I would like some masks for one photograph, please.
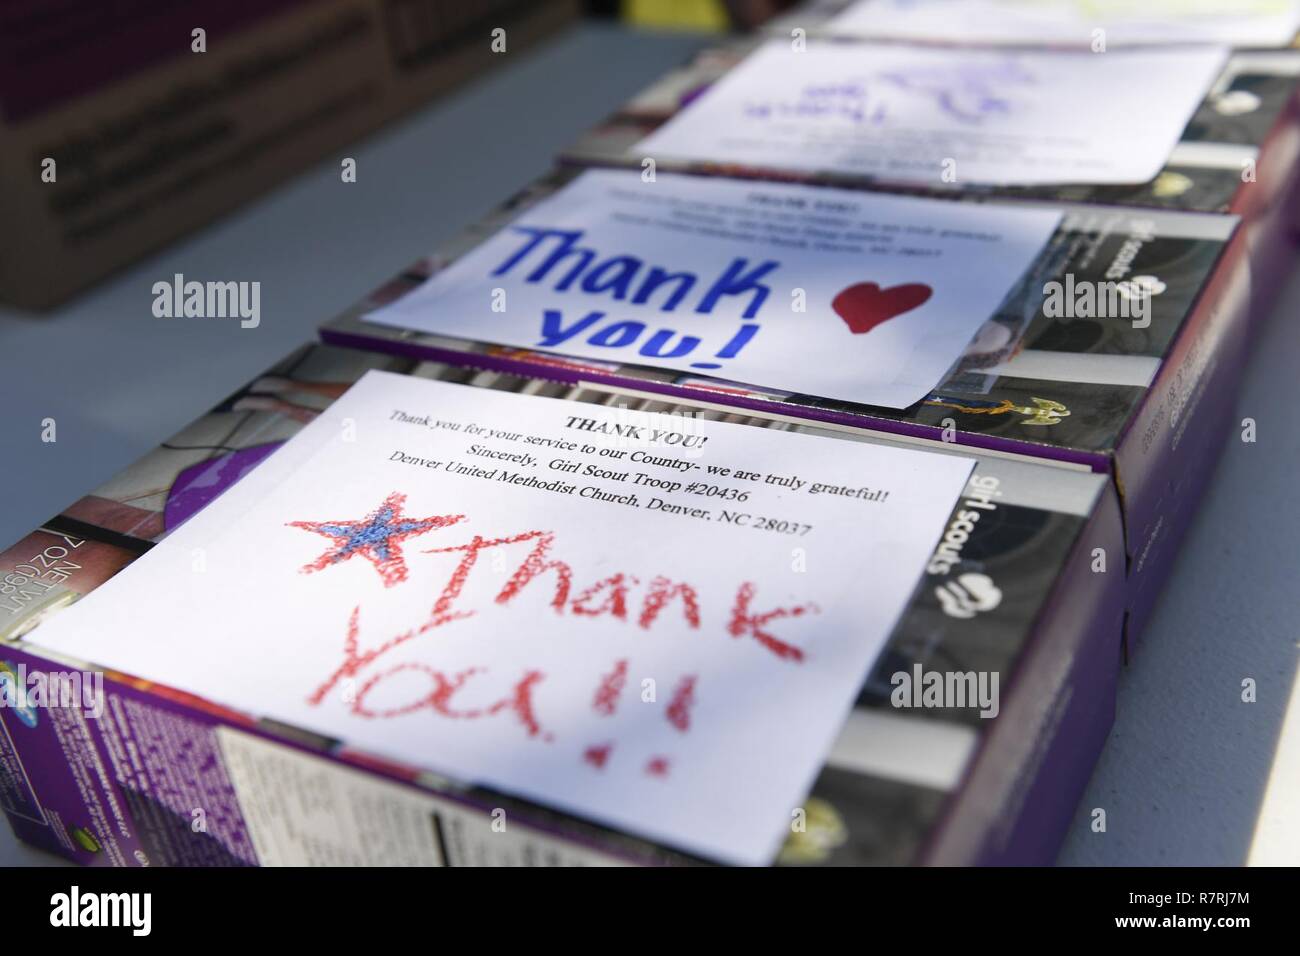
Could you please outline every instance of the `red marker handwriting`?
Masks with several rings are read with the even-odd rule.
[[[802,661],[805,653],[797,647],[780,640],[762,628],[771,621],[791,617],[797,618],[806,613],[819,613],[820,608],[811,603],[788,608],[780,608],[761,614],[750,614],[749,606],[756,589],[752,583],[746,582],[739,587],[728,631],[734,638],[748,634],[781,658]]]
[[[695,701],[696,675],[687,675],[681,679],[675,690],[667,711],[667,719],[677,730],[683,733],[689,730],[691,718],[691,710]]]
[[[605,743],[588,747],[584,753],[583,759],[588,764],[598,769],[603,769],[608,759],[613,748],[613,743]]]
[[[530,737],[542,736],[532,697],[533,687],[544,678],[541,671],[531,670],[515,685],[510,695],[484,708],[456,709],[451,701],[465,683],[483,672],[477,667],[450,676],[423,664],[403,663],[381,671],[374,669],[390,651],[436,629],[478,614],[481,608],[460,605],[465,586],[483,551],[527,544],[530,550],[492,600],[496,606],[507,606],[535,580],[550,581],[548,604],[559,615],[629,621],[641,581],[627,572],[615,572],[582,590],[570,601],[574,575],[570,564],[554,554],[557,536],[551,531],[535,530],[494,538],[476,535],[463,544],[432,549],[424,553],[461,555],[434,602],[426,620],[409,629],[363,648],[359,605],[353,608],[347,623],[341,663],[307,698],[317,706],[346,679],[361,680],[360,693],[351,706],[358,716],[389,719],[424,709],[453,719],[474,719],[508,712],[516,715]],[[773,622],[820,612],[812,603],[753,611],[757,587],[748,581],[738,587],[725,631],[734,638],[749,637],[781,660],[799,664],[805,656],[804,650],[772,633]],[[667,618],[691,630],[700,630],[702,595],[693,585],[656,574],[645,587],[635,622],[640,629],[649,630],[674,607],[679,610]],[[389,708],[369,708],[364,701],[379,685],[399,672],[419,672],[431,681],[431,691],[412,702]],[[459,522],[461,515],[411,520],[400,518],[401,496],[394,493],[376,515],[403,535]],[[598,688],[592,705],[598,714],[613,715],[627,679],[627,659],[620,659]],[[673,726],[684,733],[690,726],[696,679],[693,674],[678,684],[666,715]],[[401,561],[400,551],[374,551],[378,560]],[[342,531],[344,522],[330,530]]]
[[[360,687],[351,707],[353,713],[364,718],[391,718],[427,709],[443,717],[461,720],[474,720],[507,712],[513,713],[524,727],[529,738],[541,735],[541,727],[536,716],[532,697],[535,686],[545,678],[541,671],[528,670],[506,696],[487,706],[458,709],[454,706],[454,698],[472,677],[485,673],[486,668],[472,668],[450,676],[421,663],[402,663],[370,676]],[[375,688],[395,675],[403,672],[425,674],[433,687],[426,695],[404,704],[383,709],[371,709],[366,704],[367,697]]]
[[[603,677],[597,689],[593,702],[593,708],[600,716],[611,716],[616,710],[618,699],[625,685],[627,677],[628,663],[626,659],[619,659],[611,672]]]
[[[627,620],[627,601],[629,587],[638,583],[637,579],[619,572],[585,589],[573,602],[572,610],[575,615],[595,617],[608,614],[620,620]],[[593,604],[597,596],[602,596],[601,604]]]
[[[700,623],[699,603],[696,591],[688,585],[674,582],[665,577],[657,576],[653,580],[646,596],[638,623],[644,629],[649,629],[665,606],[675,598],[680,598],[683,606],[683,616],[691,628],[698,628]]]

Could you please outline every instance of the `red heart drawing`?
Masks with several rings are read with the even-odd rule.
[[[853,284],[839,292],[832,301],[832,307],[855,335],[867,333],[885,321],[917,308],[930,299],[933,290],[930,286],[920,283],[907,283],[883,289],[875,282]]]

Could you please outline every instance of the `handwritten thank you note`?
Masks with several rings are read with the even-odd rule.
[[[897,197],[806,186],[752,183],[661,174],[651,183],[628,171],[589,171],[406,296],[366,316],[370,322],[617,363],[656,366],[770,388],[897,408],[909,407],[934,389],[985,320],[993,315],[1050,237],[1059,219],[1058,211]]]
[[[972,467],[970,459],[676,416],[653,415],[372,372],[283,448],[109,583],[40,628],[41,645],[348,742],[381,756],[514,794],[723,861],[757,864],[771,861],[862,684],[903,609]]]
[[[638,157],[740,164],[756,168],[846,175],[933,186],[1148,182],[1163,168],[1189,120],[1223,68],[1228,52],[1223,46],[1086,52],[971,49],[868,43],[811,43],[799,52],[784,40],[766,43],[663,126],[632,148]]]

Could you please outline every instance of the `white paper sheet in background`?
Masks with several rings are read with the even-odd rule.
[[[1300,26],[1300,4],[1291,0],[1030,0],[860,0],[831,21],[827,30],[840,35],[963,43],[1016,44],[1063,44],[1092,47],[1095,29],[1104,29],[1107,49],[1128,44],[1216,43],[1236,47],[1289,47]]]
[[[1059,211],[992,204],[973,205],[814,187],[661,174],[651,183],[632,170],[588,171],[409,294],[365,317],[376,323],[608,361],[657,366],[760,386],[894,408],[909,407],[932,391],[1037,256],[1059,221]]]
[[[1009,185],[1148,182],[1160,171],[1192,115],[1226,63],[1227,48],[1207,47],[1106,52],[982,50],[867,43],[809,42],[804,51],[794,51],[787,40],[767,42],[674,117],[631,149],[637,156],[745,165],[760,168],[866,176],[901,182]]]
[[[111,581],[41,627],[39,645],[341,739],[384,756],[552,804],[719,860],[755,864],[771,861],[866,675],[898,618],[973,466],[968,459],[711,422],[676,419],[372,372],[266,462]]]

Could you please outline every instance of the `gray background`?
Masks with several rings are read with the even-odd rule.
[[[287,185],[113,278],[45,317],[0,308],[0,542],[11,543],[142,455],[313,334],[315,326],[454,234],[546,168],[559,149],[708,39],[689,35],[641,34],[585,23],[534,53],[505,55],[493,73],[299,176]],[[1300,510],[1295,504],[1294,477],[1300,473],[1300,444],[1294,424],[1294,369],[1300,350],[1300,274],[1295,274],[1259,345],[1240,397],[1224,399],[1258,422],[1258,443],[1230,442],[1139,652],[1122,677],[1117,721],[1060,857],[1065,864],[1234,864],[1244,861],[1296,669]],[[152,284],[177,272],[198,278],[261,281],[261,326],[243,331],[234,320],[158,320],[151,315]],[[0,863],[50,863],[56,859],[16,843],[8,826],[0,824]],[[1259,681],[1259,703],[1239,703],[1240,680],[1248,675]],[[339,159],[346,154],[358,159],[357,183],[340,183]],[[1087,810],[1106,807],[1108,832],[1092,834]],[[41,420],[57,419],[58,442],[41,443]]]

